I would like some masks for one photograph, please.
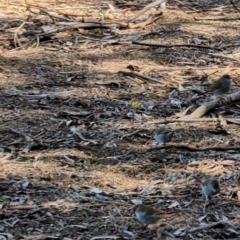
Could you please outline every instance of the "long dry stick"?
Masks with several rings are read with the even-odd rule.
[[[205,17],[207,18],[201,17],[196,17],[193,19],[198,20],[203,20],[218,21],[232,21],[239,20],[240,18],[240,17],[225,17],[227,18],[223,17]]]
[[[156,82],[164,85],[165,83],[162,82],[162,81],[146,76],[140,74],[135,72],[120,71],[117,73],[125,74],[123,75],[128,75],[133,77],[137,77],[142,79]]]
[[[212,122],[219,121],[219,118],[199,118],[189,119],[182,118],[178,119],[173,119],[159,120],[149,121],[145,122],[145,125],[154,124],[165,124],[179,122]],[[230,123],[240,124],[240,118],[225,118],[223,119]]]
[[[136,41],[132,41],[132,44],[135,44],[147,46],[153,46],[166,48],[181,47],[187,47],[191,48],[190,47],[196,48],[213,49],[219,51],[223,51],[221,50],[223,49],[214,47],[202,45],[188,44],[158,44],[148,43]]]
[[[231,61],[235,61],[239,63],[240,63],[239,61],[231,57],[220,54],[210,53],[208,53],[208,55],[219,58],[233,60]]]
[[[176,145],[172,144],[167,144],[169,145],[164,145],[156,147],[153,147],[146,150],[146,152],[150,152],[155,150],[166,149],[173,149],[171,148],[184,149],[193,152],[198,151],[202,151],[200,152],[213,150],[216,151],[228,151],[233,150],[238,151],[240,150],[240,146],[234,147],[236,146],[230,147],[222,146],[210,147],[206,147],[200,148],[188,145],[179,145],[181,144]]]
[[[223,221],[218,221],[220,222],[210,223],[212,224],[207,224],[203,226],[198,227],[190,229],[189,231],[188,229],[188,233],[194,233],[199,232],[203,230],[215,227],[218,225],[226,223]]]

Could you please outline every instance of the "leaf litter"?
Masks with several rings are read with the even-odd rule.
[[[216,5],[214,1],[185,3],[170,1],[163,13],[152,12],[148,17],[146,12],[133,20],[133,16],[146,5],[139,1],[131,5],[117,1],[78,3],[69,0],[49,3],[16,0],[0,2],[1,31],[0,100],[1,113],[0,128],[0,175],[1,181],[0,210],[0,238],[5,239],[180,239],[236,239],[240,237],[239,169],[239,107],[237,103],[223,105],[205,114],[205,118],[191,119],[183,118],[206,101],[210,101],[210,96],[204,94],[204,89],[228,67],[233,77],[233,92],[237,91],[239,84],[239,73],[238,37],[236,33],[238,23],[234,17],[232,4],[221,1]],[[144,204],[172,212],[169,216],[163,215],[160,226],[145,230],[129,212],[135,204]],[[222,193],[211,199],[205,211],[200,190],[191,177],[196,174],[206,177],[214,176],[220,179]],[[152,131],[160,125],[170,127],[176,131],[171,144],[153,147]]]

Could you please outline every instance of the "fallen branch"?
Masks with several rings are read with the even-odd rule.
[[[197,48],[212,49],[218,51],[222,51],[222,49],[221,48],[217,48],[209,46],[202,45],[188,44],[170,44],[172,45],[161,44],[147,43],[136,41],[132,41],[132,44],[136,44],[146,46],[152,46],[165,48],[182,47],[187,47],[192,48],[190,47]]]
[[[207,102],[203,104],[199,107],[192,113],[191,114],[184,117],[184,118],[191,119],[200,118],[208,112],[213,109],[217,107],[220,107],[224,105],[228,104],[232,102],[235,102],[240,100],[240,91],[234,93],[221,98],[219,97],[216,99],[209,102]]]
[[[208,151],[212,150],[217,151],[229,151],[231,150],[238,151],[240,150],[240,146],[227,147],[223,146],[210,147],[206,147],[200,148],[192,146],[187,145],[171,144],[166,144],[168,145],[164,145],[150,148],[146,150],[146,152],[150,152],[155,150],[168,149],[172,149],[174,148],[187,150],[192,152],[199,151],[203,152],[204,151]]]
[[[180,119],[175,119],[161,120],[149,121],[145,122],[146,125],[155,124],[165,124],[179,122],[210,122],[219,121],[219,118],[198,118],[192,119],[178,118]],[[227,122],[231,123],[240,124],[240,118],[224,118]]]
[[[130,137],[142,131],[145,131],[147,129],[137,129],[137,130],[131,133],[127,134],[125,134],[120,138],[121,140],[127,137]]]

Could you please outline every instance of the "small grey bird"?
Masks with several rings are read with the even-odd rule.
[[[156,139],[154,140],[161,144],[171,141],[172,138],[174,133],[174,130],[170,129],[167,129],[163,127],[158,129],[157,129],[153,131],[153,139]]]
[[[137,219],[144,225],[154,224],[158,222],[161,218],[161,214],[167,213],[157,209],[155,209],[151,207],[144,205],[140,204],[133,207],[135,208],[132,209],[132,213],[136,215]]]
[[[215,195],[219,193],[220,193],[220,185],[217,179],[213,178],[210,178],[203,181],[199,177],[195,176],[193,176],[197,183],[198,182],[200,184],[202,191],[206,198],[205,203],[205,207],[208,200],[208,197]]]
[[[211,87],[209,88],[211,89],[205,92],[212,92],[214,96],[217,96],[226,94],[231,90],[232,84],[232,80],[230,76],[231,75],[225,74],[223,76],[213,83]]]

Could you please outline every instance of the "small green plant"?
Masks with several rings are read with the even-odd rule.
[[[91,165],[91,160],[89,159],[84,159],[83,163],[86,165]]]

